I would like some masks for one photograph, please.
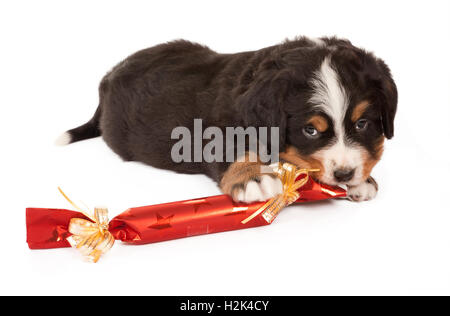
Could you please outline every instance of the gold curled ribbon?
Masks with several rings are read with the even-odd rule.
[[[262,217],[270,224],[282,209],[298,200],[300,196],[298,189],[305,185],[309,179],[309,173],[320,171],[319,169],[298,169],[296,166],[289,163],[279,163],[275,169],[276,174],[283,184],[283,193],[269,200],[255,212],[240,223],[246,224],[257,216],[262,213]],[[297,181],[295,180],[301,175],[306,175]]]
[[[91,220],[72,218],[70,222],[68,230],[72,235],[66,239],[72,247],[78,249],[87,260],[96,263],[102,255],[111,249],[114,244],[115,239],[108,230],[108,225],[109,221],[108,216],[108,210],[105,208],[95,208],[93,214],[93,215],[85,211],[79,207],[67,197],[67,196],[58,186],[58,189],[65,199],[78,211]]]

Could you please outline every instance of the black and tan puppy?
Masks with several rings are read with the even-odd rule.
[[[276,177],[261,173],[261,162],[174,162],[171,158],[171,150],[176,140],[170,139],[174,127],[183,126],[193,130],[194,119],[202,119],[203,126],[230,127],[279,127],[280,158],[303,167],[313,167],[322,170],[314,176],[320,181],[329,184],[343,184],[348,186],[350,198],[358,201],[372,199],[377,193],[377,184],[370,176],[371,171],[382,155],[384,138],[393,137],[397,98],[396,86],[385,63],[370,53],[355,47],[348,41],[335,38],[310,39],[302,37],[297,39],[256,51],[233,54],[219,54],[204,46],[185,41],[176,41],[139,51],[118,64],[102,79],[99,90],[100,103],[94,116],[88,123],[64,133],[58,143],[65,144],[102,135],[107,144],[125,160],[140,161],[156,167],[187,173],[204,173],[218,182],[222,190],[237,200],[248,202],[267,199],[281,192],[281,183]]]

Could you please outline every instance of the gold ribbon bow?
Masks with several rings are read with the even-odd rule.
[[[95,263],[99,260],[100,256],[109,251],[114,244],[115,239],[108,230],[108,225],[109,221],[108,216],[108,210],[105,208],[95,208],[93,215],[85,211],[72,202],[60,188],[57,188],[60,192],[69,203],[77,210],[91,220],[76,218],[71,219],[68,230],[73,235],[67,238],[67,240],[71,246],[78,249],[87,260]]]
[[[262,217],[270,224],[284,207],[294,203],[300,196],[298,189],[305,185],[309,179],[309,173],[320,171],[319,169],[298,169],[296,166],[289,163],[279,163],[275,169],[276,174],[283,184],[283,193],[269,200],[255,212],[240,223],[246,224],[257,216],[262,213]],[[301,175],[306,175],[298,181],[295,180]]]

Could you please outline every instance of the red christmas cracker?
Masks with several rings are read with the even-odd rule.
[[[74,247],[79,249],[85,257],[94,262],[98,261],[101,255],[110,249],[116,240],[136,245],[163,241],[193,236],[267,225],[271,224],[282,208],[290,204],[315,201],[346,196],[346,191],[341,188],[318,183],[311,178],[308,173],[312,170],[298,169],[288,163],[278,166],[277,172],[283,184],[284,193],[266,202],[257,202],[248,204],[235,202],[227,195],[222,195],[156,205],[130,208],[108,222],[106,209],[96,208],[92,214],[83,210],[64,195],[77,211],[62,209],[34,208],[27,208],[26,212],[27,230],[27,241],[30,249],[46,249],[51,248]]]

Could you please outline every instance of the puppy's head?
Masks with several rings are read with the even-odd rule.
[[[338,184],[357,185],[368,178],[372,169],[382,156],[384,138],[392,139],[394,132],[394,121],[397,105],[397,89],[386,64],[372,54],[353,46],[350,42],[333,38],[316,41],[309,41],[305,38],[281,45],[277,53],[266,61],[266,67],[259,70],[258,74],[250,88],[255,93],[248,93],[247,103],[243,107],[247,125],[280,126],[280,157],[301,167],[318,168],[322,170],[315,175],[319,181],[334,185]]]

